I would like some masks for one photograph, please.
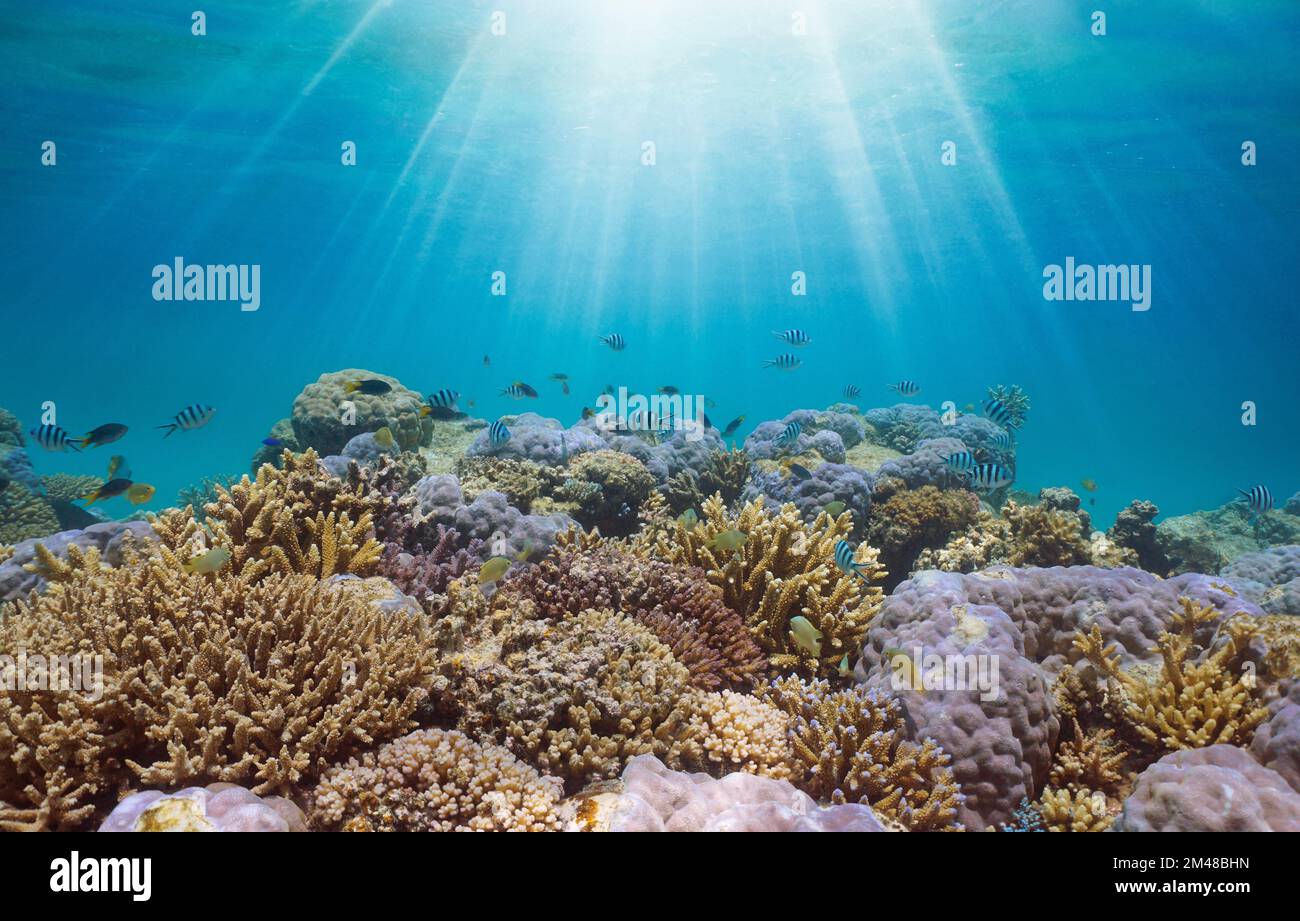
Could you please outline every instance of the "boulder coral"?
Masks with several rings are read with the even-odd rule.
[[[305,817],[301,809],[289,799],[277,796],[260,797],[235,784],[216,783],[203,787],[189,787],[173,793],[151,790],[132,793],[121,801],[98,828],[98,832],[301,832],[307,830]]]
[[[362,369],[349,368],[320,375],[317,381],[304,387],[293,402],[291,422],[296,444],[304,449],[312,448],[321,456],[338,455],[350,439],[363,432],[372,432],[387,426],[401,450],[410,451],[429,444],[432,436],[432,421],[421,414],[422,394],[405,387],[394,377]],[[381,395],[371,395],[357,391],[346,393],[347,382],[379,379],[391,386],[391,391]],[[349,404],[354,412],[345,412],[344,403]]]

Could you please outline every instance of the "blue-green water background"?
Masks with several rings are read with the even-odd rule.
[[[60,424],[77,433],[109,420],[133,426],[121,444],[81,458],[35,452],[39,472],[100,473],[110,451],[126,453],[138,478],[158,485],[157,508],[200,477],[244,472],[260,440],[318,374],[351,365],[387,373],[422,391],[453,386],[488,416],[520,409],[495,393],[516,378],[543,391],[528,408],[572,422],[607,382],[646,392],[668,382],[716,400],[716,424],[745,413],[750,423],[833,402],[848,382],[863,388],[862,407],[893,403],[884,385],[904,377],[922,383],[922,401],[979,402],[990,383],[1022,384],[1034,402],[1020,445],[1019,484],[1025,488],[1095,479],[1101,524],[1132,497],[1152,498],[1167,515],[1217,505],[1258,481],[1283,499],[1300,488],[1296,362],[1300,8],[1294,3],[1109,2],[1107,36],[1089,34],[1090,2],[806,3],[808,35],[791,36],[790,3],[366,2],[207,3],[208,35],[190,35],[190,3],[0,3],[1,80],[0,403],[34,426],[43,400],[56,401]],[[261,264],[262,309],[246,314],[230,303],[155,303],[150,269],[179,255],[191,262]],[[1085,263],[1151,263],[1154,306],[1044,302],[1041,268],[1071,256]],[[815,339],[794,374],[759,370],[780,348],[770,329],[799,326]],[[208,428],[162,440],[152,428],[194,401],[218,408]],[[615,355],[595,339],[614,330],[631,344]],[[570,399],[545,379],[558,370],[573,378]],[[807,272],[808,296],[791,297],[790,273]],[[1240,165],[1240,144],[1258,143],[1259,166]],[[340,165],[342,141],[357,142],[358,166]],[[1240,424],[1242,401],[1258,403],[1259,425]],[[40,166],[40,146],[56,140],[58,166]],[[490,295],[493,271],[507,272],[508,296]],[[945,140],[957,142],[958,166],[939,163]],[[492,10],[506,10],[506,36],[490,33]],[[640,164],[644,140],[657,144],[657,165]]]

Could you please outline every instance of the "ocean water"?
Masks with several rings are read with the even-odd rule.
[[[1057,2],[503,2],[229,2],[205,5],[207,35],[191,35],[190,9],[158,0],[119,3],[1,3],[0,279],[3,283],[0,404],[34,427],[47,400],[73,434],[113,420],[132,427],[122,443],[79,456],[32,451],[38,471],[101,474],[109,452],[125,453],[138,479],[156,484],[155,510],[204,477],[239,474],[298,392],[322,373],[354,366],[393,375],[420,392],[454,387],[487,419],[522,408],[497,392],[516,379],[541,391],[525,408],[572,423],[607,383],[646,394],[667,383],[714,400],[716,424],[744,413],[748,425],[836,402],[847,383],[861,387],[863,409],[898,401],[885,385],[911,378],[929,405],[978,403],[992,384],[1020,384],[1034,404],[1019,441],[1018,487],[1099,483],[1093,515],[1102,527],[1133,497],[1153,499],[1167,516],[1218,505],[1258,482],[1281,500],[1300,489],[1296,305],[1300,175],[1299,8],[1293,2],[1108,4],[1106,35],[1090,32],[1092,4]],[[152,268],[175,261],[260,266],[261,305],[154,300]],[[1043,268],[1066,262],[1151,266],[1150,310],[1119,302],[1045,301]],[[770,331],[793,327],[813,338],[793,373],[760,368],[784,349]],[[218,410],[206,428],[165,438],[153,428],[196,401]],[[596,339],[614,331],[630,344],[615,354]],[[56,166],[41,165],[43,142],[56,143]],[[1242,165],[1244,141],[1257,145],[1257,166]],[[345,141],[356,143],[356,166],[340,162]],[[804,13],[805,34],[793,34],[791,6]],[[1257,425],[1241,424],[1246,401],[1257,406]],[[567,372],[571,397],[546,379]],[[494,272],[505,272],[506,295],[492,293]],[[806,277],[806,295],[792,294],[794,272]],[[505,34],[494,34],[494,10],[505,11]]]

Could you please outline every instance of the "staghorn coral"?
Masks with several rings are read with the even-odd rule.
[[[530,605],[532,616],[555,620],[589,609],[606,608],[616,610],[648,627],[691,672],[692,685],[707,690],[725,686],[747,689],[761,673],[766,661],[738,615],[724,604],[720,590],[709,582],[702,570],[638,557],[618,543],[573,531],[561,537],[552,556],[510,578],[502,587],[496,605]]]
[[[867,541],[880,551],[883,566],[891,573],[885,589],[903,580],[913,569],[922,550],[941,548],[952,534],[974,524],[980,509],[978,496],[966,490],[942,490],[930,484],[913,490],[904,488],[889,493],[889,486],[901,485],[901,481],[885,479],[880,482],[866,532]]]
[[[679,522],[670,530],[655,530],[653,542],[639,537],[639,552],[682,565],[701,567],[722,591],[725,604],[741,615],[773,668],[829,677],[840,674],[843,660],[858,647],[884,596],[880,589],[863,578],[842,572],[835,563],[834,547],[851,529],[851,515],[844,513],[834,520],[823,511],[810,526],[803,523],[795,506],[787,504],[777,512],[769,512],[760,501],[751,502],[732,517],[716,495],[704,504],[704,517],[692,529]],[[790,621],[797,616],[805,617],[822,636],[820,653],[798,645],[790,631]],[[861,544],[854,557],[874,582],[887,575],[876,561],[876,550]],[[737,530],[747,536],[742,546],[733,552],[709,547],[719,534]]]
[[[898,704],[885,695],[859,687],[833,692],[827,682],[818,679],[807,683],[794,676],[776,680],[762,691],[765,700],[789,714],[791,746],[802,767],[791,780],[798,786],[822,802],[868,802],[877,813],[895,820],[911,831],[961,830],[954,822],[962,797],[949,767],[950,757],[929,739],[918,744],[905,739],[903,718]]]
[[[191,508],[168,510],[150,520],[162,544],[184,558],[201,553],[208,547],[223,547],[231,553],[231,570],[251,582],[273,573],[301,573],[324,578],[337,573],[372,574],[383,550],[372,535],[373,512],[381,501],[359,474],[347,482],[327,475],[313,450],[300,455],[283,452],[281,468],[263,464],[253,482],[246,476],[227,490],[218,486],[216,500],[204,507],[204,524],[200,527]]]
[[[790,719],[783,710],[760,698],[730,691],[697,695],[692,704],[692,714],[671,754],[670,763],[719,776],[733,772],[742,772],[782,779],[793,779],[796,759],[789,738]]]
[[[1011,499],[1002,510],[1002,515],[1009,525],[1009,539],[1011,546],[1007,559],[1013,566],[1034,566],[1043,567],[1080,565],[1092,562],[1088,527],[1076,513],[1041,502],[1036,505],[1020,505]]]
[[[555,831],[561,827],[559,808],[564,785],[557,779],[543,776],[499,745],[477,743],[461,732],[423,728],[327,771],[312,794],[311,825],[323,830],[411,832],[424,831]]]
[[[1221,612],[1185,597],[1180,599],[1182,612],[1171,617],[1171,630],[1160,633],[1156,646],[1161,658],[1161,671],[1154,685],[1122,670],[1115,647],[1105,643],[1097,624],[1087,632],[1079,631],[1074,644],[1106,679],[1111,717],[1144,747],[1157,753],[1222,744],[1247,745],[1256,726],[1267,716],[1267,710],[1259,702],[1259,692],[1253,675],[1243,675],[1238,667],[1254,630],[1247,618],[1231,618],[1221,626],[1224,641],[1217,649],[1198,661],[1191,658],[1197,628],[1217,620]]]
[[[1080,726],[1078,719],[1073,717],[1073,737],[1059,744],[1054,756],[1049,778],[1050,785],[1072,792],[1085,791],[1098,791],[1108,796],[1121,798],[1128,779],[1123,765],[1129,754],[1124,747],[1115,741],[1115,732],[1110,729],[1098,729],[1085,732]]]
[[[160,546],[155,555],[118,568],[102,567],[98,551],[73,548],[47,573],[51,583],[43,594],[7,607],[0,621],[0,654],[37,650],[49,657],[93,653],[103,656],[102,684],[90,695],[77,690],[15,691],[0,697],[0,828],[41,830],[84,828],[134,782],[165,788],[215,781],[249,784],[253,793],[287,793],[339,757],[412,728],[411,716],[430,686],[433,662],[420,617],[386,614],[351,591],[303,576],[269,576],[258,583],[185,574],[175,554]]]
[[[1096,795],[1085,789],[1068,790],[1064,789],[1058,790],[1047,788],[1035,805],[1048,832],[1104,832],[1115,822],[1115,817],[1104,796]]]

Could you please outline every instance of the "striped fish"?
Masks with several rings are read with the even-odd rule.
[[[1258,514],[1271,510],[1274,506],[1274,499],[1268,488],[1262,485],[1256,485],[1247,490],[1237,489],[1248,500],[1248,505],[1253,513]]]
[[[1011,484],[1014,478],[1006,468],[996,463],[985,463],[976,465],[964,474],[972,489],[992,490]]]
[[[785,426],[777,440],[778,444],[786,445],[791,444],[797,441],[802,431],[801,425],[796,422],[791,422]]]
[[[865,581],[870,581],[870,577],[863,570],[865,564],[854,562],[855,550],[846,540],[841,539],[837,543],[835,549],[835,558],[837,566],[846,573],[860,575]]]
[[[916,382],[909,380],[903,380],[894,384],[888,385],[888,388],[896,391],[903,396],[914,396],[920,392],[920,387]]]
[[[1004,450],[1010,450],[1011,446],[1011,435],[1009,430],[1002,430],[993,436],[992,440],[995,445]]]
[[[861,389],[855,385],[851,384],[844,387],[843,394],[846,399],[853,399],[860,395]]]
[[[804,331],[796,329],[789,329],[782,331],[774,331],[773,335],[784,342],[795,347],[803,347],[809,344],[811,340]]]
[[[598,338],[614,351],[623,351],[626,347],[626,341],[619,333],[613,333],[607,336],[601,336]]]
[[[56,425],[44,424],[28,432],[30,436],[47,451],[60,452],[70,449],[80,454],[80,449],[64,429]]]
[[[460,395],[458,392],[448,389],[442,389],[428,395],[428,401],[431,406],[444,409],[455,409],[457,401]]]
[[[762,367],[766,368],[770,367],[774,367],[784,370],[793,370],[799,367],[802,363],[800,359],[789,353],[776,356],[774,359],[764,361]]]
[[[983,402],[984,414],[994,423],[1004,428],[1014,428],[1018,425],[1011,411],[1004,402],[998,399],[990,399]]]
[[[489,426],[488,430],[489,442],[494,448],[499,447],[507,442],[510,438],[511,434],[506,425],[501,420],[496,420]]]
[[[508,396],[513,399],[531,398],[535,398],[539,395],[531,386],[519,381],[517,381],[500,391],[500,395]]]
[[[168,437],[178,429],[188,431],[200,428],[207,424],[215,414],[215,409],[201,404],[194,404],[185,408],[174,417],[171,423],[158,426],[156,428],[168,430],[163,438]]]
[[[952,471],[957,474],[962,475],[966,474],[977,466],[974,455],[969,451],[962,451],[948,455],[945,459],[945,465]]]

